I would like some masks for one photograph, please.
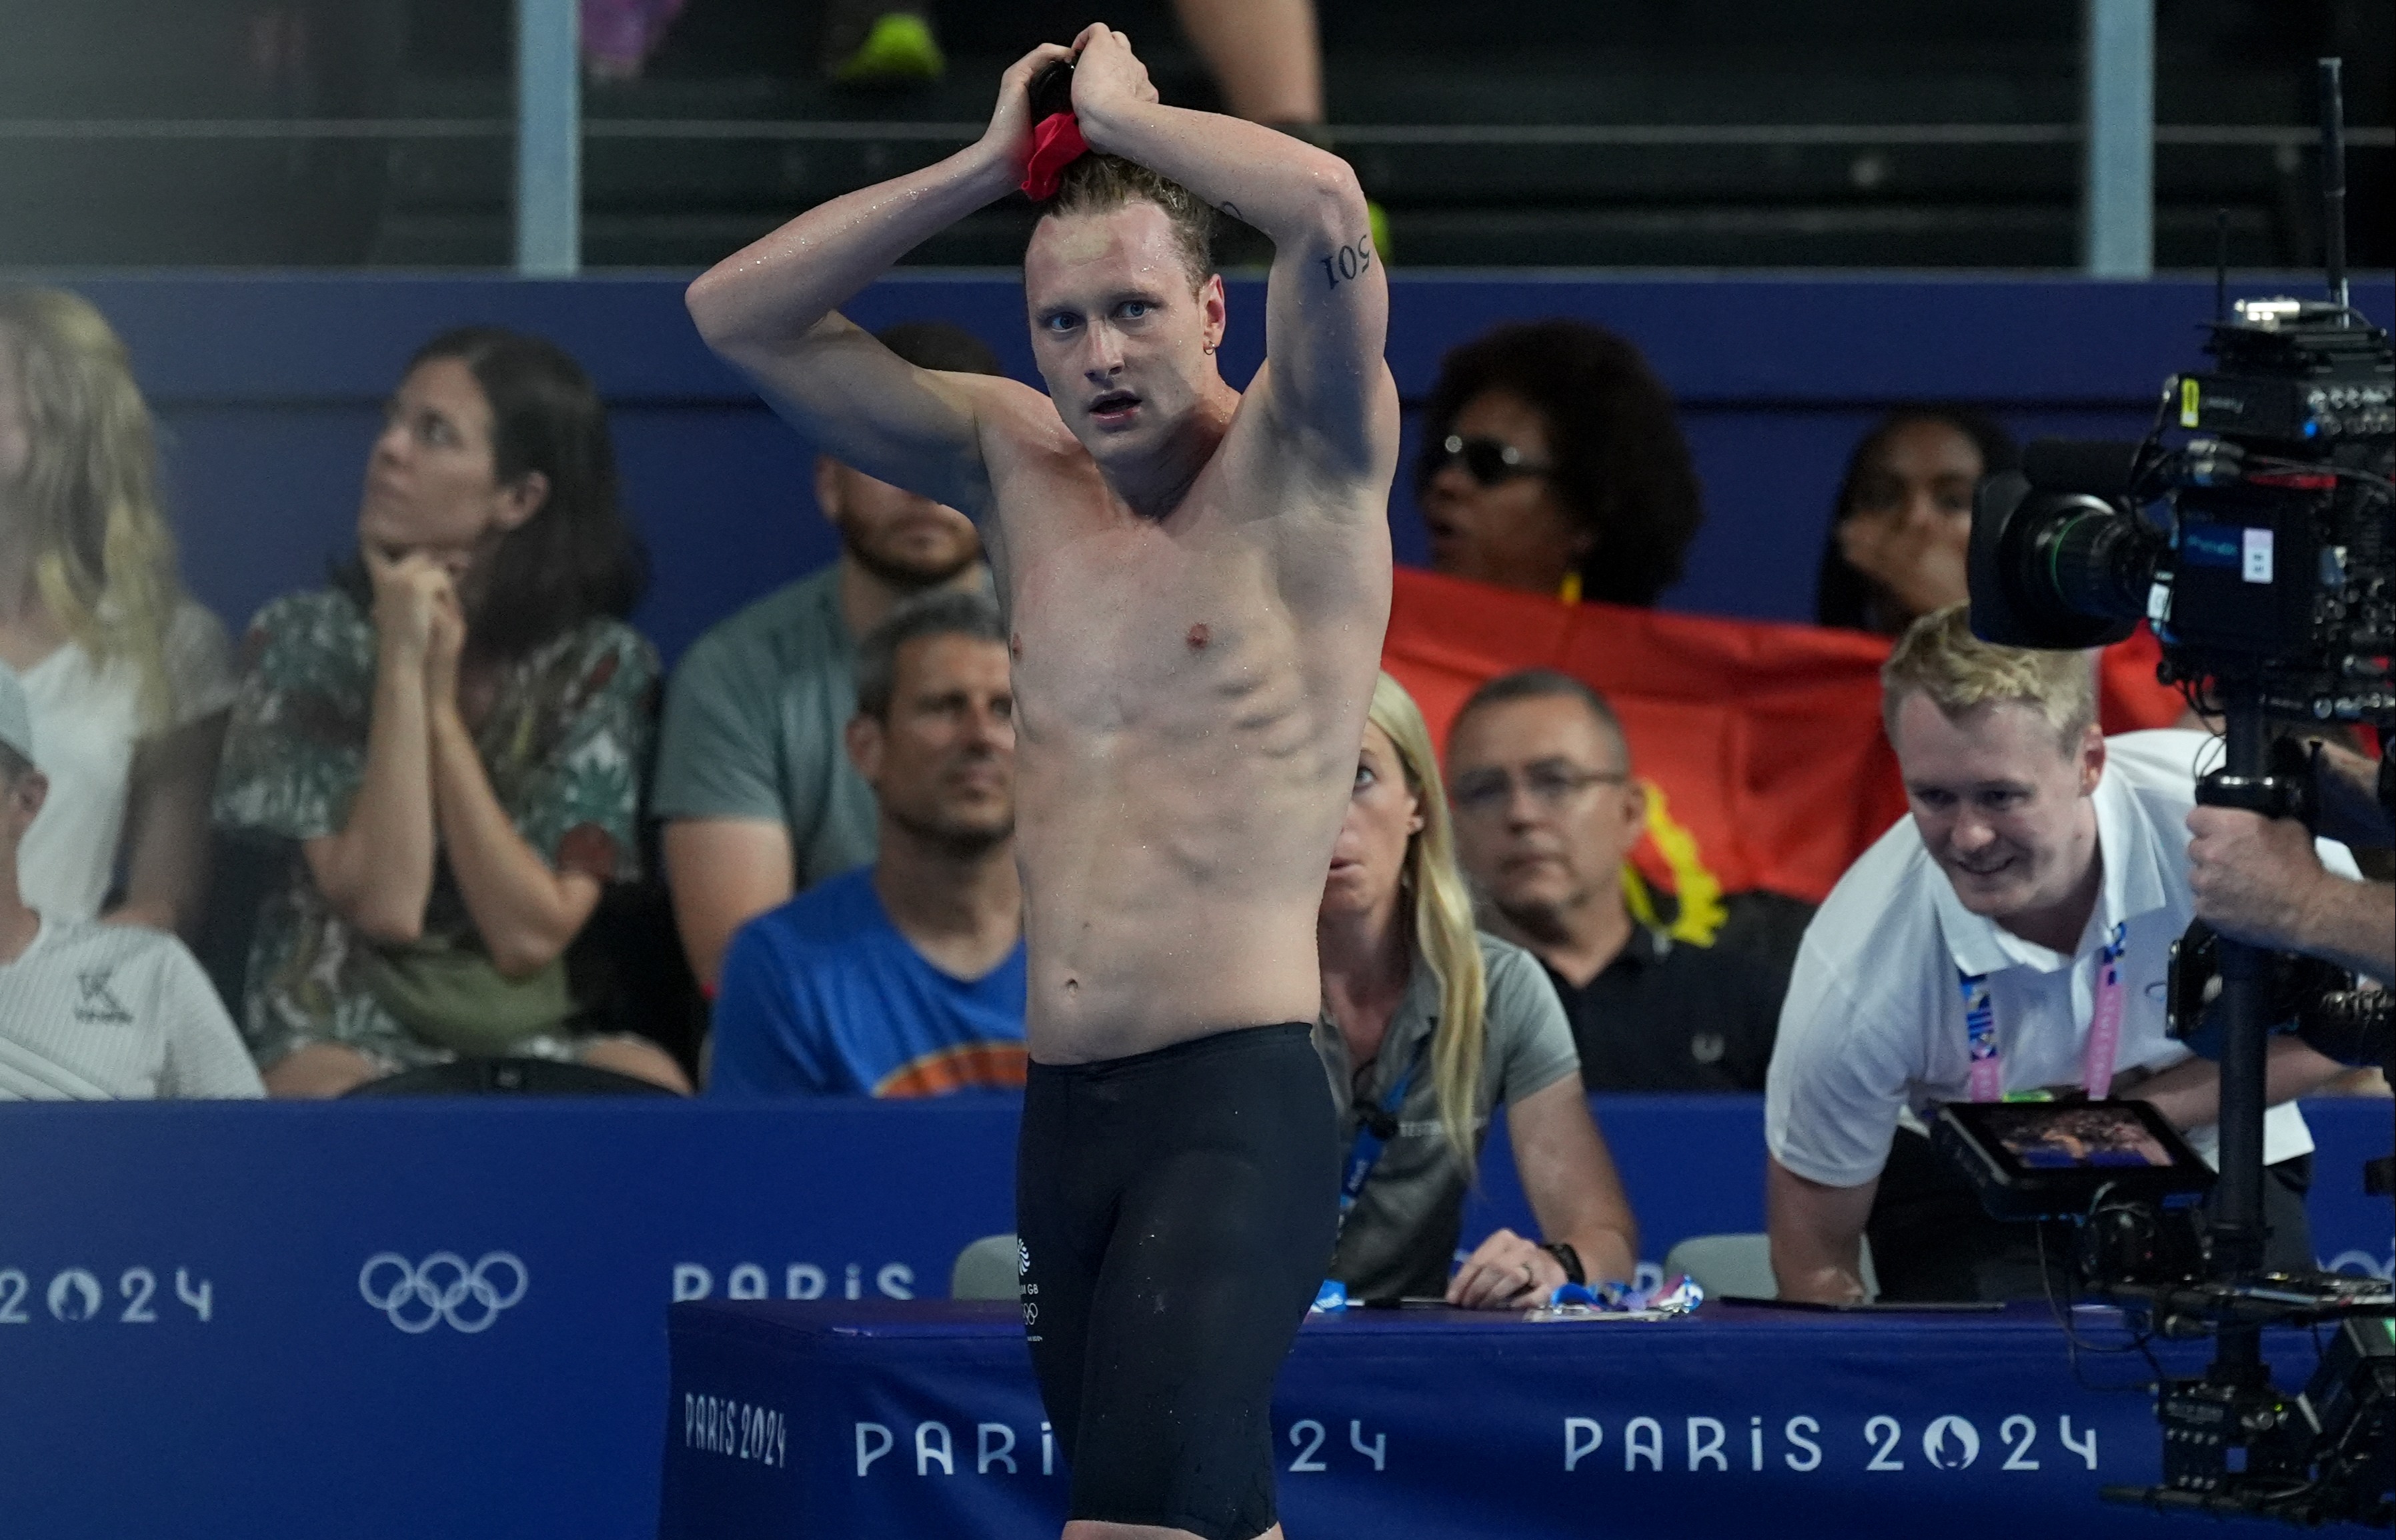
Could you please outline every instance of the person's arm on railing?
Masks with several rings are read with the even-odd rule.
[[[1834,1187],[1804,1178],[1767,1155],[1766,1207],[1771,1263],[1781,1298],[1830,1304],[1860,1302],[1867,1296],[1861,1275],[1861,1244],[1879,1178],[1853,1187]]]
[[[1545,1243],[1565,1243],[1577,1257],[1587,1283],[1631,1279],[1636,1268],[1637,1227],[1603,1136],[1595,1123],[1577,1071],[1516,1101],[1507,1109],[1507,1124],[1520,1179]],[[1458,1269],[1447,1294],[1452,1303],[1477,1308],[1501,1308],[1540,1302],[1567,1279],[1563,1263],[1542,1246],[1502,1229],[1486,1239]]]

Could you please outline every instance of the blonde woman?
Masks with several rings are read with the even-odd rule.
[[[1314,1036],[1342,1112],[1342,1221],[1332,1273],[1358,1299],[1436,1296],[1471,1308],[1518,1308],[1539,1303],[1560,1283],[1630,1278],[1635,1258],[1635,1223],[1584,1095],[1570,1028],[1537,961],[1523,949],[1475,930],[1469,894],[1455,863],[1450,818],[1428,731],[1418,709],[1396,681],[1383,673],[1374,693],[1348,811],[1335,846],[1317,925],[1324,1007]],[[1546,1243],[1500,1228],[1450,1274],[1465,1198],[1492,1108],[1505,1105],[1516,1164]]]
[[[97,916],[122,866],[123,898],[106,919],[193,932],[206,885],[208,796],[235,683],[223,627],[180,591],[172,540],[156,504],[153,429],[121,341],[91,304],[61,290],[0,289],[0,660],[20,675],[50,783],[49,798],[21,847],[20,879],[28,904],[61,923]]]

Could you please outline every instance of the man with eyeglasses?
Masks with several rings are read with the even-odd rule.
[[[1467,702],[1450,728],[1447,757],[1459,859],[1483,898],[1487,928],[1534,952],[1546,967],[1573,1027],[1589,1088],[1613,1091],[1759,1090],[1769,1062],[1779,1003],[1779,982],[1768,965],[1745,952],[1690,945],[1637,920],[1625,896],[1624,865],[1645,826],[1646,794],[1631,772],[1627,741],[1613,710],[1598,692],[1568,675],[1538,669],[1503,676],[1482,686]]]

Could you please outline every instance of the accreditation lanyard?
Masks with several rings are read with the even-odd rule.
[[[1339,1208],[1342,1223],[1356,1202],[1380,1156],[1388,1139],[1399,1130],[1399,1115],[1422,1055],[1420,1049],[1381,1100],[1378,1107],[1362,1109],[1362,1118],[1343,1168]]]
[[[2126,947],[2126,923],[2117,922],[2099,954],[2091,1020],[2083,1054],[2083,1090],[2093,1100],[2108,1096],[2116,1066],[2122,1016],[2121,961]],[[1974,1102],[2007,1100],[1988,976],[1965,974],[1958,968],[1958,979],[1964,1010],[1970,1061],[1969,1095]]]

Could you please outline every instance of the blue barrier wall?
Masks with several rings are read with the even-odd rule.
[[[613,406],[629,501],[655,555],[656,586],[637,618],[672,658],[715,617],[831,558],[835,540],[811,501],[808,449],[705,350],[681,310],[682,276],[599,277],[562,282],[406,276],[66,276],[118,323],[168,431],[168,475],[193,591],[236,626],[273,594],[313,582],[350,539],[360,476],[380,403],[408,353],[437,329],[474,320],[542,331],[582,358]],[[1641,344],[1679,400],[1705,484],[1709,516],[1671,608],[1764,618],[1805,619],[1830,499],[1848,448],[1886,404],[1913,398],[1967,399],[1987,405],[2020,432],[2134,436],[2144,431],[2164,376],[2200,363],[2198,325],[2213,312],[2211,282],[1884,278],[1615,278],[1401,274],[1395,279],[1389,360],[1405,396],[1428,391],[1441,352],[1505,320],[1571,314],[1617,329]],[[881,281],[848,308],[869,326],[922,315],[954,320],[990,341],[1018,378],[1033,378],[1018,287],[1010,276],[910,274]],[[1244,380],[1261,356],[1261,285],[1232,283],[1226,374]],[[1422,560],[1423,533],[1404,475],[1391,509],[1400,560]],[[2357,300],[2384,325],[2396,306],[2385,274],[2359,283]],[[2314,292],[2314,279],[2241,283],[2239,292]]]
[[[667,1306],[673,1297],[936,1297],[966,1241],[1010,1228],[1016,1098],[898,1103],[735,1104],[603,1099],[33,1105],[0,1113],[0,1533],[32,1537],[172,1536],[176,1540],[340,1534],[346,1540],[553,1536],[620,1540],[656,1533]],[[1761,1228],[1763,1150],[1759,1097],[1603,1096],[1593,1099],[1653,1259],[1684,1235]],[[2362,1196],[2359,1162],[2389,1148],[2389,1103],[2325,1100],[2306,1107],[2321,1150],[2311,1207],[2320,1255],[2345,1269],[2389,1273],[2388,1201]],[[1503,1135],[1490,1138],[1466,1236],[1529,1223]]]

